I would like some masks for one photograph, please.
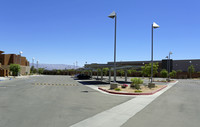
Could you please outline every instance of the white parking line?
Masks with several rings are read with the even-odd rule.
[[[108,110],[102,112],[82,121],[71,126],[72,127],[119,127],[124,124],[127,120],[134,116],[134,115],[140,111],[149,104],[155,99],[170,88],[178,82],[177,80],[175,83],[169,83],[167,87],[164,89],[152,95],[141,95],[134,98],[126,102],[112,108]]]

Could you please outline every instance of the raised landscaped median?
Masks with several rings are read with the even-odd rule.
[[[166,83],[165,85],[156,85],[156,84],[152,87],[153,86],[143,84],[143,81],[139,78],[134,78],[130,80],[132,81],[132,83],[128,85],[129,84],[118,84],[114,89],[112,83],[111,86],[102,86],[97,88],[101,90],[103,91],[106,92],[113,94],[130,95],[151,95],[167,87]]]

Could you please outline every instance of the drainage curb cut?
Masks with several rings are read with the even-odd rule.
[[[110,91],[99,87],[97,88],[105,92],[113,94],[127,95],[152,95],[157,92],[167,87],[167,85],[153,92],[149,93],[130,93],[118,92]]]

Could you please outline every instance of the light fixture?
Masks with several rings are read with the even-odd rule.
[[[114,10],[113,12],[107,17],[112,18],[116,17],[116,14]]]
[[[159,28],[160,26],[154,22],[153,23],[153,28]]]

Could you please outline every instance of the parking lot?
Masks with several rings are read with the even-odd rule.
[[[88,87],[92,85],[94,86],[109,85],[108,83],[94,80],[75,80],[69,76],[34,76],[36,77],[31,77],[0,82],[0,127],[67,127],[76,124],[81,125],[82,121],[88,119],[90,122],[92,117],[96,115],[95,119],[101,116],[100,121],[109,116],[104,117],[100,114],[103,112],[109,114],[110,109],[119,105],[129,101],[139,100],[141,98],[130,96],[117,96],[104,94]],[[124,121],[123,127],[128,127],[134,125],[144,127],[148,126],[153,127],[159,127],[161,126],[166,127],[171,126],[182,127],[186,127],[190,126],[195,127],[199,126],[200,109],[199,111],[200,104],[199,95],[200,87],[200,80],[193,80],[189,79],[187,80],[181,80],[174,86],[161,95],[148,105],[143,102],[146,107],[125,121]],[[118,112],[126,112],[127,107],[134,110],[137,109],[134,104],[133,106],[127,105],[124,110]],[[123,78],[118,77],[118,80],[122,82]],[[119,114],[118,119],[123,119]],[[148,82],[148,79],[144,79],[145,82]],[[164,83],[155,83],[159,85]]]
[[[111,108],[117,105],[127,101],[133,97],[126,97],[112,96],[100,93],[80,83],[68,76],[37,76],[24,79],[18,79],[4,82],[0,82],[0,127],[67,127],[103,111]]]
[[[200,80],[188,79],[180,79],[178,83],[160,96],[147,106],[141,111],[133,117],[126,122],[122,127],[131,127],[132,125],[140,127],[193,127],[199,127],[200,123],[199,121],[200,115],[200,84]]]

